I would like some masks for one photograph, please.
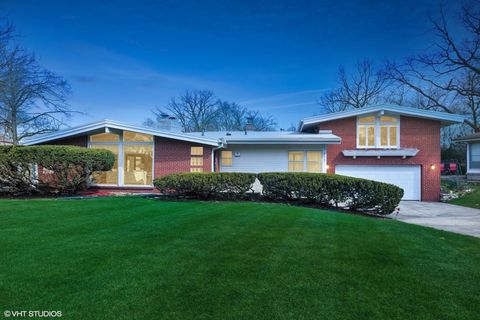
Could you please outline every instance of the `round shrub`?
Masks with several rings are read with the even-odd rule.
[[[353,210],[364,211],[373,211],[379,214],[388,214],[394,211],[403,196],[403,189],[393,185],[370,180],[330,174],[308,173],[259,173],[258,178],[263,187],[263,195],[275,201],[295,201],[305,203],[311,203],[326,206],[339,206],[339,204],[343,204]]]
[[[239,199],[244,197],[246,193],[251,190],[256,177],[256,174],[246,173],[179,173],[175,174],[171,174],[155,179],[154,182],[155,187],[163,194],[174,196],[182,196],[200,199]]]
[[[92,173],[96,171],[108,171],[114,166],[115,157],[111,151],[100,149],[91,149],[73,146],[49,145],[39,146],[8,146],[0,147],[0,192],[16,195],[22,194],[43,193],[73,194],[86,186]]]

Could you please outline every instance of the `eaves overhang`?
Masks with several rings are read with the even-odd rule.
[[[106,119],[101,121],[100,121],[72,128],[66,129],[25,140],[22,144],[25,145],[34,145],[51,141],[59,140],[86,134],[91,133],[106,132],[110,129],[124,130],[146,134],[178,140],[214,146],[219,146],[220,143],[218,139],[214,139],[203,137],[199,137],[183,133],[179,133],[154,129],[133,125],[111,120]]]

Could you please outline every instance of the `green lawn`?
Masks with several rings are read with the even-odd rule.
[[[158,200],[135,198],[104,198],[84,200],[0,200],[0,315],[5,310],[61,310],[65,319],[400,319],[478,319],[480,303],[480,239],[391,221],[283,205],[252,203],[163,202]]]
[[[460,198],[452,200],[449,203],[463,206],[475,208],[480,209],[480,186],[476,185],[473,186],[474,190],[474,191]]]

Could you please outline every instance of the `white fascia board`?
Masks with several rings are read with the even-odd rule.
[[[236,138],[230,139],[226,138],[225,141],[228,144],[340,144],[342,139],[334,135],[330,135],[329,137],[306,137],[286,138],[288,137],[280,138]]]
[[[298,140],[288,140],[278,141],[269,140],[271,141],[263,140],[259,141],[249,140],[230,140],[226,141],[227,146],[228,145],[232,144],[233,145],[239,144],[240,145],[244,144],[255,145],[314,145],[335,144],[339,144],[342,142],[340,141],[334,140],[336,141],[320,141]]]
[[[110,120],[104,120],[98,122],[63,130],[49,134],[43,135],[36,138],[29,139],[24,141],[23,145],[33,145],[45,142],[61,139],[104,128],[112,128],[121,130],[125,130],[147,134],[184,141],[192,142],[214,146],[219,146],[219,141],[215,139],[196,137],[192,135],[175,133],[163,131],[136,126]]]
[[[343,150],[342,152],[344,156],[360,157],[373,156],[387,157],[392,156],[410,157],[418,155],[419,150],[414,148],[407,148],[409,149],[380,150],[376,150],[372,149],[368,150]]]
[[[368,107],[322,115],[305,118],[300,121],[299,127],[299,131],[301,131],[306,127],[316,124],[328,121],[346,118],[375,112],[386,111],[401,115],[405,115],[415,117],[442,121],[446,124],[461,123],[465,121],[466,117],[462,115],[454,114],[443,112],[419,109],[417,108],[408,107],[393,105],[376,105]]]

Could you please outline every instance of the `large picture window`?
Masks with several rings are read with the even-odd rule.
[[[98,185],[121,186],[151,186],[153,182],[153,136],[136,132],[124,131],[120,131],[117,133],[103,133],[89,136],[89,148],[106,149],[112,151],[115,156],[115,163],[111,171],[93,173],[93,183]]]
[[[322,162],[323,160],[322,155],[322,151],[290,151],[288,154],[288,172],[303,172],[322,173]]]
[[[357,118],[357,148],[398,148],[399,144],[399,118],[392,116],[366,116]]]

